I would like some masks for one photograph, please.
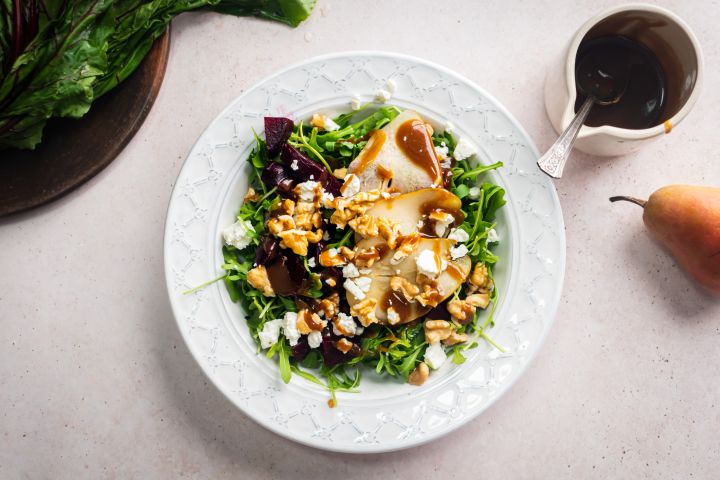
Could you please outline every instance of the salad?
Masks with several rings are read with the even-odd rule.
[[[465,138],[455,139],[450,123],[438,132],[414,111],[388,106],[373,109],[370,103],[333,118],[319,112],[306,124],[279,117],[265,117],[265,140],[256,135],[256,146],[247,160],[251,167],[249,187],[234,223],[223,229],[224,282],[233,302],[240,302],[247,314],[247,325],[259,348],[270,358],[277,357],[281,378],[287,383],[294,374],[329,389],[334,407],[336,391],[357,391],[363,369],[418,386],[449,359],[457,365],[465,361],[463,352],[486,340],[502,351],[487,335],[498,293],[493,280],[493,268],[499,258],[490,250],[500,240],[494,228],[496,212],[505,204],[503,188],[486,180],[484,174],[503,165],[499,162],[482,166],[470,162],[475,150]]]

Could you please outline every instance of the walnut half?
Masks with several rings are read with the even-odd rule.
[[[422,361],[413,371],[409,376],[408,381],[409,384],[419,386],[425,383],[425,382],[429,376],[429,367]]]
[[[264,296],[274,297],[275,293],[273,289],[266,270],[265,266],[258,266],[248,271],[247,276],[247,280],[250,285],[262,292]]]

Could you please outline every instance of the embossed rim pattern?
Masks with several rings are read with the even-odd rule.
[[[384,52],[346,52],[308,59],[262,80],[232,102],[210,125],[195,144],[181,169],[170,200],[166,222],[164,248],[166,281],[173,312],[187,346],[213,384],[250,417],[272,431],[300,443],[327,450],[355,453],[383,452],[407,448],[439,438],[468,422],[495,402],[515,381],[540,347],[551,326],[560,297],[565,265],[565,236],[560,205],[552,182],[537,167],[538,151],[517,121],[491,96],[469,80],[441,66],[416,58]],[[295,375],[289,386],[281,383],[276,365],[255,350],[239,306],[231,303],[221,282],[187,296],[181,292],[218,275],[221,258],[220,228],[232,221],[247,184],[245,159],[253,144],[252,128],[261,132],[263,115],[287,115],[301,118],[319,109],[347,108],[352,95],[368,101],[391,77],[398,86],[391,103],[416,110],[433,121],[451,120],[460,134],[469,138],[480,149],[480,160],[502,160],[506,165],[492,177],[506,188],[508,202],[502,214],[504,272],[498,275],[501,298],[490,335],[508,350],[502,354],[484,343],[471,351],[462,366],[447,363],[421,388],[381,381],[365,374],[360,394],[340,394],[338,408],[327,408],[327,393]]]

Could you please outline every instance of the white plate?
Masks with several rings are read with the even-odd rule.
[[[231,103],[209,126],[192,149],[178,177],[168,210],[164,246],[166,279],[173,312],[188,347],[208,377],[235,404],[257,422],[280,435],[317,448],[354,453],[398,450],[433,440],[453,430],[481,413],[512,385],[539,348],[552,323],[561,292],[565,261],[564,227],[558,199],[552,183],[536,168],[537,150],[516,120],[490,95],[462,76],[424,60],[389,53],[351,52],[309,59],[265,79]],[[469,351],[467,362],[458,366],[448,362],[420,388],[376,377],[372,372],[365,372],[359,394],[339,394],[337,408],[327,407],[328,393],[295,375],[289,385],[282,384],[276,363],[257,353],[239,305],[231,303],[221,281],[188,296],[181,292],[222,274],[220,229],[232,222],[247,188],[247,157],[253,147],[253,131],[262,132],[264,115],[281,115],[304,118],[319,110],[348,110],[352,95],[367,101],[392,78],[398,87],[390,103],[403,108],[413,108],[440,127],[447,119],[455,125],[457,132],[479,146],[478,162],[504,161],[505,167],[492,174],[492,180],[506,188],[508,202],[497,217],[501,240],[496,278],[501,299],[496,312],[496,325],[488,334],[508,350],[503,355],[486,344]]]

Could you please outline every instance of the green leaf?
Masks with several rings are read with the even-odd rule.
[[[112,89],[135,71],[152,47],[155,40],[164,33],[171,20],[180,13],[201,9],[207,9],[237,15],[252,15],[281,22],[295,26],[308,17],[315,4],[314,0],[78,0],[69,1],[51,0],[39,1],[39,32],[16,59],[10,58],[12,1],[0,0],[0,149],[9,148],[33,149],[40,141],[45,124],[51,117],[67,117],[78,118],[85,115],[94,101]]]
[[[289,383],[291,378],[292,374],[289,357],[290,353],[289,349],[290,347],[286,345],[284,339],[276,343],[281,345],[278,350],[279,356],[279,366],[281,378],[285,384]]]

